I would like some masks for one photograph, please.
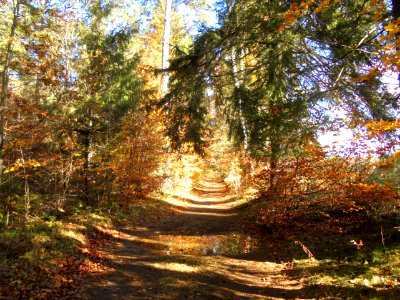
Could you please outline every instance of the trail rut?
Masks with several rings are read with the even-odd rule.
[[[224,183],[215,179],[207,178],[193,184],[190,193],[169,195],[166,200],[175,213],[156,222],[146,222],[122,228],[120,237],[111,244],[104,246],[101,250],[107,258],[103,260],[104,270],[92,275],[87,279],[82,291],[83,298],[88,299],[276,299],[301,298],[302,286],[299,280],[291,279],[286,274],[287,264],[266,261],[266,251],[255,237],[243,232],[240,226],[240,218],[237,206],[244,202],[234,195]]]

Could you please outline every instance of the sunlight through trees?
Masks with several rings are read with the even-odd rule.
[[[47,299],[50,288],[28,280],[28,268],[49,279],[55,273],[55,288],[65,288],[69,279],[60,266],[66,264],[78,273],[97,265],[68,257],[97,251],[96,233],[103,242],[119,216],[125,222],[151,222],[162,227],[164,208],[178,225],[193,226],[184,216],[192,206],[192,216],[226,217],[232,228],[260,232],[275,241],[278,234],[301,253],[317,257],[328,257],[325,251],[308,240],[296,239],[303,227],[312,237],[344,235],[352,241],[336,251],[351,251],[355,262],[360,257],[370,264],[377,248],[396,252],[393,242],[399,234],[400,103],[399,99],[400,45],[400,1],[368,0],[125,0],[62,1],[42,0],[2,0],[0,7],[0,297]],[[382,276],[381,284],[365,278],[354,280],[354,285],[363,283],[379,294],[378,287],[388,289],[399,284],[398,272],[388,265],[384,271],[369,270],[373,276]],[[253,246],[252,234],[238,232],[236,240],[250,249],[244,255],[268,247],[268,242],[259,238]],[[156,264],[158,269],[195,274],[202,268],[176,261]],[[214,245],[188,255],[217,255]],[[209,240],[182,234],[194,244],[211,244]],[[232,241],[231,232],[224,232],[223,242]],[[182,245],[172,238],[174,249]],[[316,260],[317,267],[326,268],[325,264]],[[199,227],[207,220],[199,218]]]

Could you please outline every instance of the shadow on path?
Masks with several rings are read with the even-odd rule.
[[[138,225],[120,229],[122,235],[101,250],[104,255],[102,262],[104,271],[90,275],[82,291],[82,298],[89,299],[308,299],[322,296],[339,300],[338,295],[344,292],[344,288],[318,285],[304,288],[301,276],[288,269],[287,264],[267,262],[268,251],[258,239],[241,231],[239,221],[237,207],[241,200],[229,193],[228,189],[223,183],[206,181],[195,184],[196,188],[187,197],[171,195],[166,199],[176,213],[157,222]],[[370,296],[381,297],[385,295],[372,290]]]

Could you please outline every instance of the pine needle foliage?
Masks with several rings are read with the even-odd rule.
[[[317,132],[325,126],[330,111],[320,108],[327,105],[335,110],[343,110],[349,118],[393,120],[393,110],[396,106],[396,98],[386,90],[378,76],[366,81],[355,80],[378,61],[374,54],[379,46],[376,42],[384,24],[384,19],[377,22],[372,13],[360,14],[366,1],[338,1],[318,13],[312,10],[299,15],[296,20],[284,26],[284,17],[294,1],[239,1],[220,1],[220,27],[216,29],[206,29],[195,40],[189,53],[180,53],[171,64],[172,82],[170,92],[161,102],[166,118],[167,132],[175,149],[186,143],[192,143],[199,153],[204,146],[203,136],[208,133],[205,107],[206,89],[213,90],[213,96],[229,125],[231,137],[237,146],[246,145],[251,156],[259,159],[266,158],[278,160],[288,155],[300,155],[308,142],[316,143]]]

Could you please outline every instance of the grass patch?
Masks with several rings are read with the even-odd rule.
[[[293,268],[286,273],[291,276],[304,280],[307,290],[316,293],[329,291],[334,296],[339,296],[346,299],[357,299],[362,295],[371,299],[380,299],[384,297],[388,299],[397,299],[400,286],[400,250],[398,246],[392,246],[387,249],[375,249],[367,254],[360,250],[356,256],[346,260],[330,259],[325,259],[314,261],[303,259],[293,260]]]

